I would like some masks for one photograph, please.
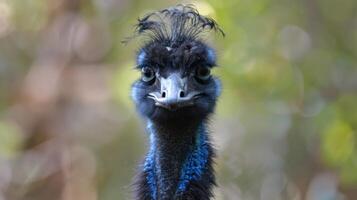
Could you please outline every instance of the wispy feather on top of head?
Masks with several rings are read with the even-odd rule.
[[[198,10],[192,5],[183,5],[181,4],[176,6],[150,13],[140,19],[138,19],[138,23],[136,24],[135,35],[127,40],[129,40],[135,37],[143,35],[147,36],[154,41],[167,42],[172,44],[177,42],[181,42],[185,40],[193,40],[198,39],[198,36],[205,31],[212,30],[220,32],[224,36],[225,36],[224,32],[212,18],[203,16],[199,14]]]

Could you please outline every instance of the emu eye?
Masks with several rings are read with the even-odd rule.
[[[154,80],[155,78],[155,73],[153,69],[149,67],[146,67],[142,68],[141,72],[142,76],[142,80],[145,82],[150,82]]]
[[[207,81],[211,76],[211,72],[209,68],[207,67],[198,67],[196,71],[195,77],[199,80],[203,81]]]

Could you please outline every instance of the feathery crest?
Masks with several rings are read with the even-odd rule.
[[[177,42],[181,42],[185,40],[192,40],[197,39],[200,34],[207,30],[212,30],[220,32],[224,36],[225,36],[224,32],[212,18],[203,16],[199,14],[198,10],[192,5],[185,5],[179,4],[179,5],[158,11],[150,13],[138,20],[138,24],[136,26],[136,34],[132,37],[136,37],[142,35],[148,36],[151,40],[155,41],[166,42],[173,44]]]

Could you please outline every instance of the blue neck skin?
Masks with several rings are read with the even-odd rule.
[[[207,168],[207,163],[210,155],[209,150],[210,147],[205,126],[203,123],[190,127],[177,127],[173,128],[161,127],[149,122],[148,125],[148,131],[150,135],[150,149],[145,161],[144,167],[144,171],[148,174],[147,179],[151,192],[152,199],[157,200],[159,196],[161,200],[166,200],[173,199],[186,191],[187,187],[190,182],[199,180],[201,176]]]

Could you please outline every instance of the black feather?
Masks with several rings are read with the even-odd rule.
[[[203,32],[207,31],[212,30],[220,32],[224,36],[226,36],[224,32],[212,18],[200,15],[197,9],[192,5],[185,5],[179,4],[179,5],[158,11],[150,13],[138,20],[136,27],[135,35],[131,38],[143,35],[148,36],[152,41],[161,42],[165,42],[168,46],[183,42],[184,41],[189,41],[196,40]]]

